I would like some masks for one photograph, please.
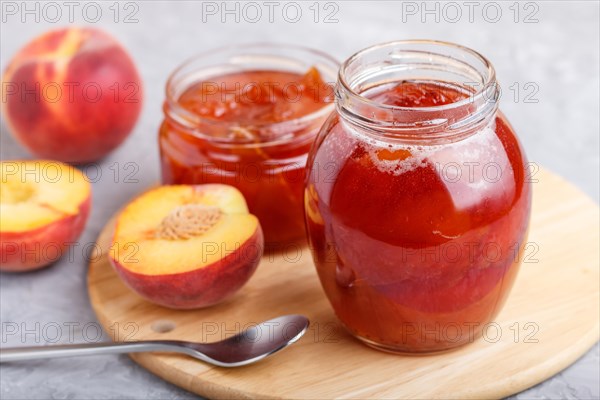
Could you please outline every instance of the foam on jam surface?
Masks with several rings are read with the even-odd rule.
[[[499,115],[492,123],[472,135],[448,144],[437,144],[427,139],[416,145],[407,145],[367,135],[339,118],[331,123],[314,156],[305,194],[306,218],[310,241],[321,283],[338,317],[354,335],[390,350],[409,352],[437,351],[468,343],[499,311],[514,281],[525,243],[530,209],[530,189],[526,179],[524,155],[514,133],[503,116]],[[465,98],[465,91],[437,82],[402,82],[374,92],[373,100],[406,107],[423,107],[447,104]]]

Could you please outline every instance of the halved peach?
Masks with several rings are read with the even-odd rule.
[[[75,242],[82,232],[88,217],[91,204],[91,186],[82,173],[74,167],[56,161],[38,160],[33,161],[15,160],[0,162],[0,271],[26,271],[41,268],[59,259],[67,247]]]
[[[149,301],[169,308],[184,309],[206,307],[217,303],[232,295],[242,287],[253,274],[262,255],[264,243],[262,231],[258,219],[249,213],[244,197],[238,190],[230,186],[218,184],[201,185],[182,185],[162,186],[146,192],[126,206],[118,216],[109,258],[119,275],[130,288]]]

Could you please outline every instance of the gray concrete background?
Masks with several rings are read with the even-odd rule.
[[[373,44],[396,39],[425,38],[453,41],[477,49],[493,62],[505,92],[501,106],[518,132],[530,159],[564,176],[598,202],[599,196],[599,18],[599,6],[597,1],[573,2],[541,1],[518,4],[518,16],[513,2],[477,3],[470,16],[469,5],[459,1],[460,17],[456,12],[456,7],[434,2],[371,2],[364,1],[336,1],[326,9],[324,3],[319,4],[318,22],[314,22],[313,2],[298,2],[303,15],[297,23],[287,22],[282,13],[284,1],[275,10],[273,23],[268,20],[268,8],[259,1],[263,14],[260,22],[236,21],[231,14],[223,24],[220,14],[203,18],[202,3],[195,1],[172,1],[119,3],[119,19],[115,21],[113,2],[98,2],[101,13],[99,22],[85,23],[83,9],[86,3],[75,2],[74,24],[100,26],[117,37],[131,53],[141,72],[145,85],[145,103],[141,118],[127,142],[99,164],[103,176],[93,187],[93,209],[89,223],[71,262],[64,260],[45,270],[21,275],[0,274],[0,317],[3,331],[2,346],[44,344],[44,335],[53,337],[52,325],[61,327],[60,342],[94,340],[98,326],[89,304],[86,288],[86,266],[84,245],[94,241],[107,219],[132,196],[158,180],[159,170],[156,134],[162,115],[163,88],[167,76],[181,61],[202,50],[239,42],[270,41],[301,44],[323,50],[342,60],[356,51]],[[194,396],[161,380],[136,365],[126,356],[101,357],[55,360],[0,367],[0,397],[4,399],[61,398],[190,398]],[[599,398],[599,349],[597,345],[571,367],[537,386],[515,396],[522,399],[571,398]],[[35,22],[35,15],[2,15],[0,55],[2,70],[17,50],[33,37],[51,28],[69,24],[68,8],[58,1],[63,16],[55,24],[43,18],[55,18],[56,14],[39,3],[40,21]],[[30,158],[29,154],[14,142],[2,123],[1,140],[1,159]],[[141,166],[133,177],[137,182],[126,182],[127,161]],[[7,323],[17,323],[20,334],[26,328],[37,333],[6,335]],[[324,23],[325,15],[337,9],[334,23]],[[125,15],[133,11],[138,22],[124,23]],[[94,8],[87,7],[86,18],[95,19]],[[67,324],[73,323],[74,337],[69,339]],[[440,11],[436,14],[423,14],[424,7]],[[498,9],[502,12],[498,22],[493,22]],[[294,18],[293,9],[288,9],[287,19]],[[2,2],[15,4],[22,12],[21,2]],[[517,97],[511,87],[521,89]],[[36,3],[31,1],[27,6],[34,9]]]

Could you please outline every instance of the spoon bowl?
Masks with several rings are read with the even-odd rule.
[[[206,362],[223,367],[232,367],[250,364],[260,360],[286,347],[300,339],[306,331],[309,325],[309,320],[301,315],[286,315],[257,324],[243,331],[236,335],[218,342],[202,343],[179,342],[191,351],[185,353]]]

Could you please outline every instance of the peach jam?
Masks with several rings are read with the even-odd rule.
[[[515,280],[527,234],[531,196],[525,165],[525,154],[510,124],[497,109],[499,91],[493,68],[485,58],[473,51],[453,44],[424,41],[405,41],[374,46],[357,53],[343,64],[336,87],[336,113],[332,114],[321,130],[309,157],[305,197],[305,214],[313,257],[324,290],[337,316],[354,336],[371,346],[387,351],[409,353],[441,351],[472,342],[499,312]]]
[[[337,62],[324,54],[298,47],[271,45],[249,45],[211,51],[190,60],[174,72],[167,84],[167,98],[164,105],[165,116],[159,135],[163,184],[189,184],[222,183],[237,187],[245,197],[251,213],[258,217],[264,233],[267,246],[275,246],[304,239],[303,194],[306,162],[309,150],[320,127],[333,108],[333,88],[331,84],[339,66]]]

